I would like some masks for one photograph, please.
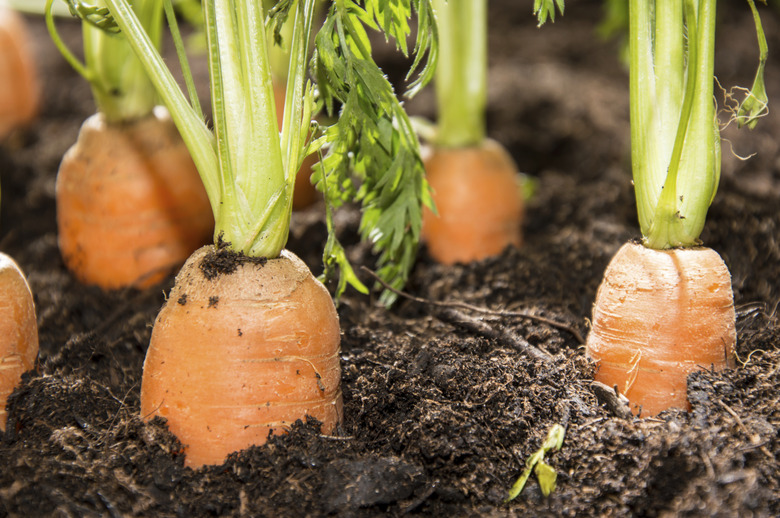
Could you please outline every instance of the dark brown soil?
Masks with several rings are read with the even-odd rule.
[[[780,331],[777,311],[780,295],[780,117],[774,111],[754,131],[726,129],[721,188],[713,204],[702,240],[721,254],[731,270],[738,315],[738,368],[716,374],[703,369],[688,380],[692,412],[668,411],[653,419],[619,419],[600,404],[591,389],[592,371],[575,334],[585,334],[593,298],[607,262],[620,245],[638,235],[629,173],[627,76],[616,58],[616,45],[594,35],[601,2],[568,2],[566,16],[541,29],[535,29],[528,3],[491,2],[491,76],[488,132],[510,150],[522,170],[538,178],[538,191],[529,204],[524,246],[480,263],[445,268],[432,263],[423,250],[407,291],[432,301],[460,301],[483,307],[527,312],[565,324],[556,327],[532,318],[484,316],[469,310],[403,300],[387,312],[371,298],[349,293],[340,303],[345,421],[336,437],[322,437],[314,424],[300,424],[288,435],[232,456],[224,465],[194,471],[183,467],[180,446],[160,421],[144,423],[138,415],[141,368],[152,324],[173,279],[153,290],[106,293],[79,285],[65,269],[57,251],[53,180],[61,155],[75,140],[80,122],[94,110],[88,89],[53,49],[40,19],[30,18],[45,83],[44,110],[38,123],[0,148],[2,184],[2,250],[16,258],[27,274],[36,299],[41,347],[38,371],[27,375],[9,403],[10,419],[0,449],[0,516],[364,516],[418,514],[437,516],[511,515],[780,516],[780,405]],[[717,70],[722,85],[749,85],[757,53],[750,14],[744,1],[722,1]],[[533,477],[515,502],[503,504],[507,492],[555,422],[568,427],[563,448],[547,460],[558,472],[558,489],[545,499]],[[290,245],[317,273],[325,230],[320,205],[295,216]],[[354,244],[355,213],[345,212],[338,220],[357,264],[372,265],[365,246]],[[771,50],[780,49],[780,15],[762,7]],[[780,62],[775,51],[766,74],[772,99],[780,99]],[[415,113],[432,116],[429,93],[408,104]],[[63,23],[63,31],[75,43],[77,26]],[[739,155],[758,154],[746,162],[734,157]]]

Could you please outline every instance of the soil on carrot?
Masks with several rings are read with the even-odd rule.
[[[638,234],[629,173],[627,76],[617,59],[618,45],[595,36],[601,2],[571,2],[565,16],[537,30],[527,6],[491,1],[489,133],[511,151],[521,169],[539,180],[527,211],[525,245],[478,263],[448,267],[433,264],[423,248],[407,290],[428,304],[402,298],[390,311],[377,306],[376,297],[348,293],[340,302],[345,420],[335,436],[321,436],[315,423],[299,423],[285,436],[231,456],[225,464],[195,471],[183,467],[180,445],[159,419],[146,423],[139,414],[140,377],[152,323],[174,279],[149,290],[106,293],[79,285],[64,267],[57,250],[54,198],[55,173],[63,152],[75,141],[79,125],[93,110],[86,84],[74,74],[52,47],[41,20],[29,17],[45,85],[44,109],[37,123],[0,147],[2,202],[0,249],[16,258],[26,273],[36,298],[41,350],[38,370],[27,374],[9,402],[10,419],[0,446],[0,516],[256,516],[499,515],[780,516],[780,405],[780,330],[777,311],[780,294],[780,118],[774,111],[754,131],[725,129],[722,180],[702,240],[721,254],[732,272],[738,322],[738,368],[716,373],[704,366],[689,378],[690,413],[672,410],[651,419],[615,417],[591,390],[593,366],[585,359],[579,337],[585,335],[595,293],[611,254]],[[743,1],[722,2],[716,73],[723,86],[750,84],[757,52],[750,13]],[[563,448],[545,457],[558,474],[556,490],[545,499],[533,475],[516,501],[504,503],[508,491],[555,423],[567,427]],[[289,247],[318,272],[325,229],[321,204],[294,216]],[[367,246],[356,244],[357,211],[345,211],[336,219],[355,264],[373,266]],[[762,7],[770,48],[780,49],[780,15]],[[774,52],[767,70],[770,98],[780,99],[780,61]],[[430,92],[407,104],[416,113],[432,117]],[[62,22],[62,32],[77,46],[77,25]],[[446,301],[505,311],[498,316]],[[388,61],[389,70],[401,69],[400,61]]]

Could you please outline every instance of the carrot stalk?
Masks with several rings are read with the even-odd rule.
[[[30,123],[38,112],[40,101],[40,86],[30,39],[23,18],[11,9],[0,4],[0,141],[4,140],[14,129]]]
[[[448,148],[477,146],[484,140],[486,131],[485,113],[487,98],[487,0],[436,0],[435,5],[439,21],[439,36],[441,51],[437,65],[435,85],[436,91],[438,126],[436,142],[439,146]]]
[[[32,294],[23,273],[15,262],[7,254],[0,253],[0,431],[4,431],[7,419],[6,404],[10,394],[20,382],[23,373],[33,369],[38,355],[38,331]]]

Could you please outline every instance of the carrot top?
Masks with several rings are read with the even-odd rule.
[[[47,0],[45,10],[47,26],[55,44],[66,59],[90,84],[97,107],[110,123],[138,119],[150,114],[158,101],[158,96],[143,67],[124,38],[118,34],[118,28],[104,17],[108,14],[107,7],[98,0],[89,3],[77,0],[68,3],[71,11],[82,19],[84,64],[71,52],[60,38],[55,26],[53,16],[53,0]],[[132,6],[155,48],[159,48],[162,34],[162,6],[158,0],[135,0]]]
[[[708,209],[718,186],[720,174],[720,137],[713,99],[714,82],[715,0],[629,0],[630,70],[632,165],[640,226],[646,246],[660,249],[698,245]],[[760,95],[763,75],[761,66],[754,89]],[[756,24],[760,42],[764,34],[756,14]],[[738,120],[756,116],[760,110],[754,110],[752,115],[738,115]]]
[[[488,41],[487,0],[433,0],[438,20],[440,51],[436,69],[436,93],[438,118],[436,144],[441,147],[461,147],[476,146],[484,140],[486,132],[485,111],[487,97]],[[563,14],[564,0],[535,0],[534,10],[540,26],[549,18],[554,21],[556,7]]]
[[[101,13],[101,23],[118,28],[129,43],[168,108],[195,161],[209,197],[216,221],[215,240],[249,256],[277,257],[288,239],[294,177],[306,155],[328,149],[316,176],[330,209],[353,199],[362,205],[361,235],[371,241],[379,253],[380,273],[393,287],[403,286],[414,259],[421,223],[421,205],[428,197],[419,147],[408,118],[379,67],[373,60],[366,28],[381,29],[406,54],[413,5],[419,17],[413,70],[423,65],[412,92],[430,79],[436,56],[436,27],[429,0],[335,0],[331,5],[324,25],[317,35],[314,64],[317,88],[307,77],[315,0],[279,0],[270,11],[267,27],[262,0],[203,0],[203,12],[207,38],[214,132],[207,127],[198,108],[187,100],[160,56],[155,43],[127,0],[103,0],[108,10]],[[280,37],[282,24],[290,17],[292,25],[287,90],[282,131],[278,131],[272,86],[267,30]],[[360,290],[366,290],[352,270],[338,241],[332,235],[327,243],[325,261],[328,274],[335,266],[341,268],[340,291],[350,284]],[[342,107],[338,121],[314,141],[309,141],[311,114],[320,99],[331,113],[338,102]],[[168,17],[176,40],[175,17]],[[163,1],[167,12],[171,12],[171,0]]]

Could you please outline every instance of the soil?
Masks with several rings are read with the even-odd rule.
[[[195,471],[183,467],[181,447],[159,419],[146,423],[139,417],[139,383],[151,326],[173,280],[146,291],[105,292],[78,284],[64,267],[57,249],[54,196],[55,174],[62,154],[75,140],[80,123],[94,110],[87,86],[53,49],[40,18],[29,18],[45,84],[44,107],[38,122],[0,147],[2,202],[0,249],[16,258],[28,276],[37,306],[41,348],[38,370],[27,374],[9,402],[9,422],[0,447],[0,516],[364,516],[416,514],[436,516],[612,516],[780,516],[780,405],[780,330],[777,310],[780,296],[780,116],[773,110],[754,131],[725,129],[722,180],[701,239],[721,254],[732,273],[738,323],[738,367],[718,373],[703,368],[688,379],[692,411],[670,410],[654,418],[620,418],[599,401],[590,385],[593,371],[577,335],[585,335],[592,302],[606,264],[621,244],[638,236],[630,177],[627,75],[617,58],[618,44],[595,35],[602,2],[568,2],[566,16],[536,30],[529,5],[491,1],[491,58],[488,124],[490,136],[507,146],[522,170],[536,179],[536,191],[528,206],[524,246],[478,263],[445,267],[434,264],[423,249],[407,290],[428,303],[403,299],[388,311],[377,304],[377,297],[348,293],[340,302],[345,420],[335,437],[322,436],[314,423],[298,423],[289,434],[231,456],[225,464]],[[750,13],[743,1],[721,1],[716,72],[722,86],[751,84],[757,52]],[[507,492],[555,423],[567,427],[562,449],[546,458],[558,474],[556,490],[546,499],[533,476],[518,499],[504,504]],[[321,204],[295,215],[289,247],[318,273],[325,233]],[[366,246],[355,243],[356,213],[348,210],[338,217],[339,228],[357,265],[373,265]],[[779,11],[761,7],[771,50],[780,48]],[[780,99],[780,65],[775,51],[766,70],[770,99]],[[527,313],[553,321],[480,313],[445,302]],[[411,112],[432,117],[430,92],[408,103]],[[61,22],[63,34],[76,46],[78,25]],[[383,51],[388,70],[398,70],[402,61]],[[735,157],[757,153],[748,161]]]

